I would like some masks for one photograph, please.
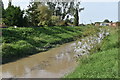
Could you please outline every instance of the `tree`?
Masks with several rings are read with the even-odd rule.
[[[12,6],[12,0],[9,0],[8,6]]]
[[[43,5],[39,5],[37,11],[38,9],[39,14],[38,12],[39,16],[38,14],[39,22],[38,26],[39,25],[45,25],[43,26],[47,25],[45,26],[51,25],[51,19],[52,13],[50,9],[49,10],[48,6]]]
[[[55,13],[56,16],[60,16],[61,18],[61,20],[65,20],[65,22],[68,22],[68,18],[65,17],[69,15],[70,16],[74,16],[74,23],[77,27],[79,23],[79,12],[82,10],[84,10],[84,8],[80,8],[80,6],[79,8],[80,2],[56,2],[55,5],[56,3],[56,7],[54,4],[55,8],[55,11],[54,9]]]
[[[107,19],[106,18],[103,22],[109,23],[110,21]]]
[[[55,8],[56,4],[51,2],[47,2],[48,7],[51,11],[52,15],[55,15]]]
[[[76,12],[74,16],[74,25],[77,26],[78,26],[79,22],[79,20],[78,11],[76,7]]]
[[[57,25],[60,21],[60,17],[58,16],[51,16],[51,25]]]
[[[26,17],[28,18],[29,26],[38,26],[39,21],[38,20],[38,13],[39,13],[37,9],[39,7],[37,6],[41,4],[42,3],[38,2],[31,1],[29,7],[28,5],[28,10],[25,12],[27,12],[27,16]]]
[[[54,16],[60,16],[61,18],[60,19],[63,20],[67,14],[70,14],[75,11],[74,10],[71,10],[71,8],[74,9],[72,8],[74,5],[71,4],[70,3],[73,3],[73,2],[54,2],[54,3],[53,2],[47,2],[48,6],[52,12],[52,13]],[[70,4],[70,5],[69,5]]]
[[[79,8],[80,2],[36,2],[32,1],[29,6],[29,9],[27,11],[27,17],[29,21],[30,26],[46,25],[51,25],[57,22],[58,21],[62,21],[60,22],[64,21],[67,25],[67,22],[71,23],[70,19],[68,18],[67,17],[67,16],[71,16],[74,17],[74,24],[77,25],[79,24],[79,13],[82,9],[83,11],[83,8]]]
[[[5,10],[4,19],[4,23],[9,26],[15,26],[13,25],[19,26],[23,26],[23,11],[21,11],[20,7],[14,7],[12,4],[11,6],[7,6],[9,7]]]
[[[3,23],[2,20],[4,16],[4,5],[2,1],[2,0],[0,2],[0,7],[1,5],[0,10],[0,24]]]
[[[75,8],[74,21],[74,25],[77,26],[79,25],[79,12],[82,12],[80,11],[85,9],[83,8],[79,8],[80,2],[78,2],[76,3],[74,8]]]
[[[28,27],[29,25],[29,20],[27,15],[26,14],[23,18],[23,26]]]

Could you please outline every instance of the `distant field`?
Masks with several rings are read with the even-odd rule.
[[[104,40],[100,49],[101,50],[96,53],[93,53],[89,56],[84,56],[79,60],[79,64],[77,68],[76,67],[75,71],[65,76],[65,78],[118,78],[118,52],[119,46],[120,46],[118,42],[118,33],[117,29],[111,28],[111,30],[110,28],[111,32],[110,36],[109,36]]]

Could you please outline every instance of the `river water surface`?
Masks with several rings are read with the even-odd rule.
[[[60,47],[53,48],[48,51],[39,53],[22,59],[16,61],[1,65],[0,68],[2,68],[2,75],[3,78],[59,78],[64,76],[64,75],[69,73],[74,70],[77,65],[76,58],[86,54],[89,54],[91,49],[98,46],[95,46],[100,43],[108,34],[109,36],[109,32],[107,32],[104,30],[100,29],[100,33],[99,31],[98,34],[86,37],[80,40],[75,41],[58,46]]]
[[[2,77],[5,78],[58,78],[63,76],[67,73],[68,73],[74,69],[77,64],[74,58],[73,57],[74,53],[73,52],[72,46],[76,45],[74,43],[74,42],[70,43],[67,43],[60,46],[56,48],[54,48],[48,51],[39,53],[28,57],[26,58],[21,59],[14,62],[8,63],[1,66],[0,67],[2,67]]]

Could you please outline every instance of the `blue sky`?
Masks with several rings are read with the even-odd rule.
[[[84,11],[81,11],[80,16],[80,23],[89,23],[98,21],[98,22],[102,21],[106,19],[109,19],[111,21],[115,21],[113,22],[118,21],[118,2],[84,2],[80,4],[82,5],[80,6],[85,7]]]
[[[114,21],[114,22],[118,21],[118,1],[120,1],[120,0],[80,0],[81,2],[81,7],[83,7],[86,9],[83,11],[81,11],[80,16],[80,23],[85,23],[87,24],[93,22],[97,22],[95,21],[99,22],[103,21],[105,19],[109,19],[110,21]],[[29,4],[30,0],[12,0],[12,4],[18,6],[22,7],[20,8],[22,9],[26,9]],[[8,0],[3,0],[4,6],[6,8],[8,4]]]

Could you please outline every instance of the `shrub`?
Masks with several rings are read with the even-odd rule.
[[[60,26],[65,26],[66,25],[65,21],[61,21],[56,24]]]
[[[30,44],[25,41],[21,40],[17,42],[15,43],[17,44],[8,44],[4,43],[2,46],[2,57],[5,58],[17,57],[21,57],[32,54],[36,52],[37,52],[36,48],[34,47]]]
[[[12,48],[14,47],[10,44],[3,43],[2,46],[2,56],[3,58],[7,58],[17,55],[14,53],[18,52],[14,49],[16,48]]]
[[[36,52],[36,48],[34,47],[29,43],[23,40],[21,40],[17,42],[16,43],[14,46],[14,47],[18,52],[18,53],[20,56],[33,54],[34,53]]]
[[[55,26],[57,22],[58,23],[60,21],[60,17],[58,16],[52,16],[51,18],[53,26],[54,24]]]
[[[81,32],[85,30],[83,30],[81,31],[82,28],[80,27],[76,27],[66,26],[62,27],[64,26],[59,27],[61,26],[54,26],[52,27],[23,27],[15,28],[11,27],[7,28],[3,28],[2,31],[3,35],[2,36],[2,42],[5,43],[1,45],[3,46],[2,49],[3,51],[2,52],[4,60],[5,60],[11,61],[11,58],[16,58],[17,60],[19,56],[20,59],[20,57],[24,57],[28,55],[34,54],[39,52],[44,51],[56,46],[57,44],[61,44],[72,41],[78,39],[76,38],[81,36]],[[10,59],[7,59],[8,58]]]

